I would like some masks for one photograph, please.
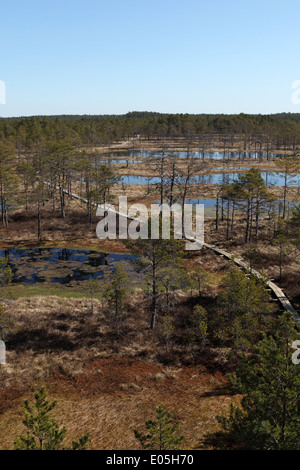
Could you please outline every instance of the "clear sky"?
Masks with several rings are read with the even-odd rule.
[[[122,114],[131,111],[151,111],[177,113],[255,113],[300,112],[300,104],[292,103],[292,83],[300,78],[300,0],[48,0],[16,0],[11,2],[0,2],[0,38],[1,42],[0,79],[6,86],[6,104],[0,104],[0,116],[19,116],[45,114]]]

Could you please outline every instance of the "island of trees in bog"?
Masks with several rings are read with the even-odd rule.
[[[1,205],[0,254],[1,303],[0,308],[0,449],[221,449],[299,449],[299,391],[300,367],[297,363],[298,318],[300,307],[299,253],[300,249],[300,114],[258,115],[203,115],[144,113],[135,112],[122,116],[48,116],[0,119],[0,201]],[[205,204],[205,246],[199,251],[185,251],[185,240],[118,240],[98,240],[96,206],[103,203],[117,204],[118,196],[127,196],[129,204],[142,203],[149,209],[152,203]],[[19,412],[25,399],[23,423]]]

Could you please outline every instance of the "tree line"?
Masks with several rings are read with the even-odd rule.
[[[117,183],[119,178],[115,175],[112,169],[101,162],[101,156],[94,156],[94,160],[86,152],[81,152],[67,140],[57,140],[38,145],[30,151],[18,156],[15,147],[8,141],[0,142],[0,196],[2,223],[7,229],[9,222],[9,213],[14,211],[19,205],[24,205],[25,211],[35,210],[37,218],[37,230],[38,238],[41,239],[42,233],[41,225],[42,215],[42,209],[47,201],[52,205],[53,212],[55,212],[57,201],[59,201],[60,216],[64,219],[66,215],[66,196],[71,196],[74,184],[78,184],[80,195],[86,200],[86,213],[91,224],[93,207],[97,204],[105,203],[108,199],[111,186]]]
[[[167,114],[140,112],[132,112],[124,115],[74,116],[40,116],[13,118],[0,118],[0,140],[7,140],[21,152],[43,142],[54,140],[68,139],[76,146],[97,145],[108,145],[119,140],[131,138],[138,135],[148,139],[153,138],[159,139],[185,137],[189,146],[192,140],[194,147],[197,142],[199,147],[204,150],[218,140],[226,149],[233,143],[237,137],[240,141],[240,150],[245,152],[250,145],[257,151],[264,149],[267,153],[273,149],[287,149],[295,151],[299,148],[300,140],[300,114],[251,115],[242,113],[238,115],[176,114]]]

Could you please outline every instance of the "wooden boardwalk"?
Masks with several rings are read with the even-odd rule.
[[[270,280],[266,280],[267,285],[273,292],[277,299],[281,304],[284,309],[292,314],[294,321],[299,322],[300,320],[300,316],[298,312],[294,308],[288,299],[283,292],[275,283]],[[237,257],[213,245],[208,244],[204,242],[203,246],[228,259],[232,261],[244,270],[250,270],[250,266],[246,263]],[[251,273],[257,277],[261,279],[265,279],[263,275],[259,272],[251,268]]]
[[[300,315],[294,308],[284,293],[274,282],[270,280],[266,280],[263,275],[256,270],[251,269],[251,273],[258,278],[265,280],[267,285],[272,291],[275,296],[282,306],[284,310],[291,313],[294,321],[299,322],[300,320]],[[223,250],[213,245],[204,242],[204,243],[198,241],[202,245],[208,249],[212,250],[217,254],[226,258],[232,261],[236,264],[241,268],[246,271],[250,270],[250,266],[239,258],[234,255]],[[74,198],[79,200],[84,203],[88,203],[87,199],[83,198],[83,197],[73,193],[69,193],[67,190],[63,190],[66,194]],[[133,220],[138,220],[121,213],[115,210],[109,209],[118,215],[122,217],[126,217]],[[187,238],[188,241],[198,242],[193,238]],[[44,184],[50,186],[52,185],[44,180]],[[98,206],[95,202],[91,205]]]

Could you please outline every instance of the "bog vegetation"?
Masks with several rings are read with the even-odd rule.
[[[272,296],[266,281],[271,277],[283,288],[296,308],[300,309],[300,279],[299,275],[300,229],[299,188],[292,183],[300,171],[300,115],[248,116],[164,115],[153,113],[131,113],[125,116],[73,116],[0,119],[0,162],[1,244],[30,245],[79,243],[136,254],[130,270],[120,262],[112,269],[108,266],[101,278],[90,277],[79,286],[85,298],[71,299],[54,297],[16,298],[9,296],[14,277],[9,258],[0,258],[0,339],[5,341],[8,351],[8,364],[0,369],[0,423],[13,423],[13,428],[7,427],[10,441],[0,431],[0,440],[6,448],[46,450],[82,449],[113,445],[165,450],[183,448],[299,449],[299,367],[292,362],[292,344],[298,334],[297,326]],[[210,170],[206,155],[213,147],[224,153],[223,165],[233,151],[244,161],[250,151],[258,154],[258,161],[235,178],[210,189],[215,199],[216,211],[206,222],[206,241],[223,247],[247,261],[249,269],[243,273],[233,262],[218,259],[206,249],[196,253],[185,252],[182,240],[162,240],[98,241],[95,234],[97,204],[115,201],[118,194],[127,194],[134,203],[142,198],[148,208],[155,198],[162,203],[184,203],[191,197],[202,197],[206,187],[195,178]],[[158,182],[140,193],[119,184],[123,169],[104,160],[103,154],[119,145],[134,152],[142,144],[151,154],[133,170],[158,177]],[[56,416],[60,401],[49,403],[42,383],[49,387],[51,394],[70,398],[76,393],[79,410],[88,402],[82,433],[77,432],[74,409],[68,410],[66,427],[59,426]],[[275,190],[267,185],[261,174],[260,162],[270,165],[283,179],[283,186]],[[94,421],[102,397],[110,402],[115,415],[104,412],[106,426]],[[34,403],[25,402],[23,425],[13,413],[21,399],[36,390]],[[202,412],[209,426],[199,433]],[[220,390],[208,387],[218,376]],[[122,407],[118,401],[119,395],[131,401]],[[186,153],[185,160],[177,155],[183,149]],[[191,393],[191,406],[186,398]]]

